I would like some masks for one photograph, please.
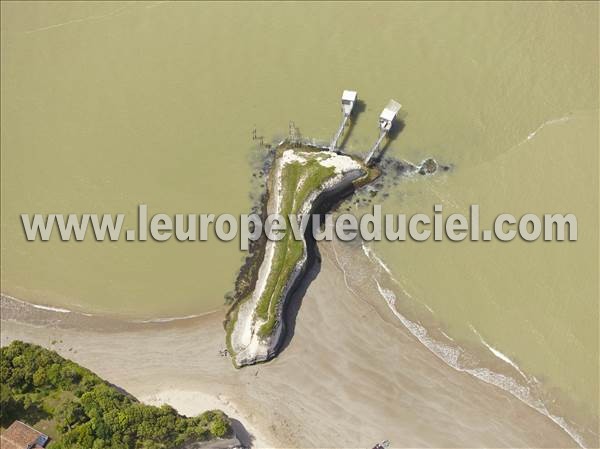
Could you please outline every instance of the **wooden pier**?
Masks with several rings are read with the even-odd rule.
[[[341,107],[343,115],[342,120],[338,129],[336,133],[333,138],[329,147],[330,151],[336,151],[337,142],[338,142],[350,117],[355,104],[357,100],[357,91],[344,90],[342,96],[341,103]]]
[[[365,159],[365,164],[369,165],[373,158],[373,157],[378,150],[381,143],[393,125],[393,122],[401,108],[401,104],[392,99],[388,103],[380,115],[379,120],[379,134],[378,138]]]

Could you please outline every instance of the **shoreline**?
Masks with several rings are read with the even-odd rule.
[[[396,306],[397,297],[392,290],[384,289],[375,278],[377,289],[390,310],[419,342],[438,358],[454,370],[466,373],[484,382],[500,389],[510,394],[520,401],[556,424],[581,448],[598,446],[598,433],[593,432],[594,420],[583,419],[587,426],[581,426],[563,416],[562,411],[567,410],[573,411],[577,408],[569,398],[563,396],[559,398],[548,394],[544,387],[536,377],[526,373],[511,359],[485,341],[477,329],[471,325],[471,330],[479,339],[484,349],[475,347],[472,343],[464,341],[457,342],[445,332],[443,323],[435,323],[423,314],[415,313],[410,319],[405,316],[406,312],[400,312]],[[362,243],[360,247],[367,258],[377,264],[385,271],[392,283],[399,287],[412,300],[412,296],[407,293],[385,264],[373,251]],[[584,434],[595,443],[589,445],[585,443]],[[423,305],[429,313],[434,313],[427,305]],[[428,324],[423,326],[421,320]]]
[[[200,409],[211,402],[230,404],[239,414],[233,416],[257,437],[255,447],[367,447],[384,438],[391,439],[393,447],[576,447],[575,443],[557,424],[505,391],[452,368],[435,356],[405,328],[371,286],[374,266],[352,265],[353,279],[347,277],[344,268],[362,254],[361,247],[320,243],[317,247],[321,260],[318,275],[308,285],[291,328],[294,335],[277,358],[266,364],[235,370],[227,357],[218,355],[224,347],[222,321],[224,310],[198,318],[166,323],[123,323],[119,326],[84,317],[79,320],[69,320],[69,315],[36,309],[25,312],[8,308],[3,300],[2,345],[14,338],[40,344],[78,362],[141,399],[171,401],[179,411]]]
[[[128,316],[121,316],[117,314],[113,315],[108,313],[96,312],[95,313],[78,310],[68,309],[67,308],[34,303],[24,300],[0,291],[0,298],[22,304],[24,306],[44,311],[68,314],[73,314],[85,317],[96,317],[105,320],[113,320],[118,322],[139,324],[158,323],[166,323],[180,321],[190,320],[217,313],[222,309],[222,307],[204,312],[182,316],[157,317],[153,318],[139,318],[135,319]]]
[[[193,328],[207,326],[211,327],[211,343],[216,343],[215,337],[224,314],[224,308],[196,316],[174,321],[129,321],[95,315],[73,313],[74,321],[64,312],[57,312],[2,294],[2,306],[0,343],[3,347],[15,339],[34,343],[57,352],[64,357],[77,362],[135,397],[141,402],[151,405],[169,404],[184,416],[194,416],[211,409],[219,409],[225,412],[231,420],[238,440],[249,447],[275,447],[274,443],[259,430],[245,412],[240,410],[235,401],[219,392],[195,385],[185,376],[186,384],[180,382],[184,379],[173,378],[173,382],[166,380],[169,376],[163,376],[156,372],[151,376],[152,381],[139,382],[135,377],[136,366],[129,366],[122,370],[120,364],[126,365],[129,352],[143,351],[145,339],[150,335],[169,340],[168,333],[188,336]],[[107,367],[102,361],[110,358],[111,346],[125,340],[137,342],[132,347],[118,346],[118,355]],[[32,308],[28,312],[7,302],[16,300],[19,305]],[[215,346],[214,358],[220,361],[227,360],[219,355],[220,348]],[[166,341],[161,348],[161,353],[168,355],[169,345]],[[97,338],[104,339],[102,343],[95,344]],[[90,348],[94,354],[85,354]],[[61,317],[51,316],[58,313]],[[160,360],[153,360],[161,364]]]

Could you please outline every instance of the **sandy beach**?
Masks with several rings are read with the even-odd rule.
[[[268,363],[235,370],[229,359],[218,354],[225,346],[222,324],[224,310],[193,319],[166,323],[125,323],[67,313],[41,310],[3,300],[1,341],[3,346],[16,338],[51,348],[85,366],[144,401],[152,404],[169,403],[185,415],[193,415],[209,408],[220,408],[242,424],[248,434],[245,438],[253,447],[340,448],[370,448],[378,441],[389,439],[394,447],[573,447],[577,444],[557,424],[501,389],[451,368],[420,343],[396,318],[368,281],[372,276],[372,264],[361,265],[360,248],[336,243],[319,243],[321,264],[307,288],[297,313],[291,314],[293,336],[276,359]],[[356,264],[351,279],[344,271],[340,249],[347,251]]]

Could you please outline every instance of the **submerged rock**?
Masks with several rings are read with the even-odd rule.
[[[419,174],[424,175],[432,174],[436,172],[438,168],[438,164],[436,160],[432,158],[427,158],[429,159],[424,160],[419,166],[418,170]]]

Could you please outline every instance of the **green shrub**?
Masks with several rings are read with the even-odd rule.
[[[173,449],[188,441],[198,441],[224,436],[230,432],[230,424],[226,415],[218,411],[208,411],[196,417],[188,418],[180,415],[172,407],[165,405],[158,407],[144,405],[131,396],[123,393],[90,371],[50,351],[35,345],[15,341],[8,346],[0,349],[0,403],[2,411],[0,418],[4,427],[17,418],[33,426],[41,419],[54,421],[56,438],[52,440],[47,449]]]

